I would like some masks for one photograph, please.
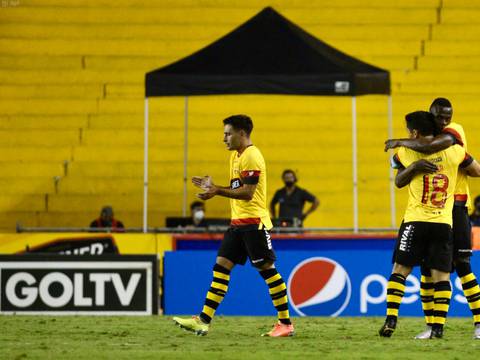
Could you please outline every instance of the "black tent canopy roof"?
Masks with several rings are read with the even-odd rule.
[[[252,18],[220,39],[191,55],[171,64],[146,74],[146,97],[163,96],[230,94],[287,94],[310,95],[343,95],[390,94],[390,79],[389,72],[361,61],[339,51],[311,35],[281,15],[272,8],[268,6]]]

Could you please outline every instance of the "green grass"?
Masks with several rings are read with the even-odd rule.
[[[260,317],[217,317],[207,337],[198,337],[175,326],[168,316],[144,317],[78,317],[0,316],[0,359],[161,359],[242,359],[385,359],[390,358],[417,359],[462,359],[479,358],[480,341],[472,340],[473,327],[469,318],[449,318],[444,340],[413,340],[413,336],[423,328],[423,318],[401,318],[396,332],[391,339],[379,338],[377,331],[383,322],[383,318],[294,318],[297,334],[294,338],[263,338],[258,335],[270,328],[275,319]]]

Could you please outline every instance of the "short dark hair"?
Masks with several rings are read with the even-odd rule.
[[[436,133],[435,116],[429,112],[423,111],[416,111],[406,115],[407,128],[410,130],[416,130],[423,136],[433,135]]]
[[[230,125],[236,130],[244,130],[249,137],[253,129],[253,123],[250,117],[246,115],[233,115],[223,120],[223,124],[226,125]]]
[[[199,201],[195,201],[190,204],[190,209],[192,212],[194,208],[198,207],[202,206],[204,209],[205,205],[203,202]]]
[[[431,108],[435,106],[444,107],[449,107],[451,108],[452,106],[449,100],[445,98],[440,97],[436,99],[435,98],[430,107]]]
[[[287,174],[292,174],[294,176],[295,180],[297,180],[296,173],[295,174],[294,170],[289,169],[285,169],[282,174],[282,178]]]

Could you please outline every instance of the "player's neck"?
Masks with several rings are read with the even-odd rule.
[[[249,139],[242,143],[238,150],[237,151],[240,156],[248,147],[253,145],[250,139]]]

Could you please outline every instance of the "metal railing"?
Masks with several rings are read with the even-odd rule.
[[[144,233],[143,227],[135,227],[122,229],[114,228],[101,228],[79,227],[24,227],[20,224],[17,224],[17,233],[71,233],[76,232],[85,233]],[[326,233],[330,232],[337,233],[353,233],[356,229],[358,233],[388,233],[398,231],[398,228],[387,227],[383,228],[359,228],[359,229],[339,227],[274,227],[269,232],[273,234],[294,234],[317,233]],[[225,232],[229,226],[210,226],[208,227],[148,227],[146,233],[154,234],[163,233],[182,234],[213,234]]]

